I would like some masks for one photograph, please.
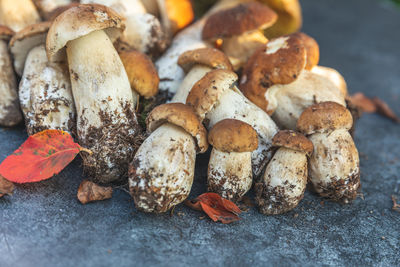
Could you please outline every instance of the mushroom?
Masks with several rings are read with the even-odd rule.
[[[323,66],[314,66],[311,70],[311,72],[317,74],[326,78],[332,82],[338,88],[339,88],[342,94],[343,95],[347,97],[348,93],[347,84],[343,76],[336,70],[332,68]]]
[[[36,23],[40,21],[40,17],[37,11],[35,6],[31,0],[0,0],[0,25],[2,24],[10,28],[15,31],[18,31],[31,24]]]
[[[17,84],[13,69],[12,64],[11,56],[8,50],[8,42],[14,33],[11,29],[6,26],[0,25],[0,96],[1,94],[0,103],[0,126],[4,126],[9,127],[14,126],[21,122],[22,118],[18,101]]]
[[[327,79],[310,71],[318,61],[319,56],[314,55],[319,52],[318,48],[309,47],[312,42],[305,46],[303,38],[300,34],[293,34],[291,35],[282,37],[271,40],[266,46],[255,53],[249,60],[243,72],[240,84],[240,88],[244,95],[269,114],[280,127],[286,129],[295,129],[297,120],[302,112],[308,107],[315,103],[327,101],[333,101],[345,106],[345,98],[340,89]]]
[[[252,126],[256,131],[258,135],[258,149],[252,152],[252,166],[254,175],[257,177],[261,174],[266,164],[271,157],[271,141],[273,136],[278,132],[278,128],[269,116],[265,112],[249,101],[241,94],[234,84],[238,78],[234,72],[227,70],[214,70],[209,72],[193,86],[187,98],[186,103],[194,108],[195,111],[202,120],[205,119],[205,124],[208,129],[212,128],[216,123],[224,119],[236,119],[244,122]]]
[[[171,98],[176,92],[185,76],[184,72],[177,64],[179,56],[187,51],[206,47],[210,45],[203,41],[201,35],[206,19],[212,13],[225,8],[229,8],[239,3],[249,1],[247,0],[220,0],[215,5],[208,13],[194,23],[184,29],[175,36],[170,47],[165,52],[156,62],[156,66],[160,79],[160,84],[159,88],[162,93],[169,96]]]
[[[349,111],[343,106],[334,102],[323,102],[309,107],[302,113],[298,121],[297,126],[298,130],[307,135],[314,146],[314,151],[309,162],[309,177],[315,191],[322,196],[335,201],[340,201],[346,203],[356,198],[360,183],[359,155],[353,140],[349,132],[353,124],[353,120]]]
[[[37,8],[40,14],[43,19],[48,20],[50,16],[54,10],[63,6],[66,6],[72,3],[74,1],[72,0],[33,0],[33,1]]]
[[[213,147],[210,158],[208,168],[208,191],[218,193],[223,197],[235,201],[240,200],[250,189],[252,185],[252,175],[251,154],[258,146],[258,139],[257,132],[248,124],[238,120],[232,119],[225,119],[215,124],[208,134],[208,141]]]
[[[186,52],[181,55],[178,60],[178,64],[187,74],[185,78],[182,82],[176,93],[172,99],[172,102],[180,102],[185,103],[187,97],[191,89],[197,81],[199,81],[205,74],[214,69],[222,69],[233,70],[232,66],[228,58],[220,51],[216,49],[212,48],[199,48],[201,49],[191,50]]]
[[[301,28],[302,24],[302,14],[300,5],[299,0],[258,0],[258,1],[268,5],[271,8],[278,14],[278,19],[276,23],[271,27],[266,29],[265,33],[268,38],[274,38],[296,32]]]
[[[14,64],[16,72],[21,75],[23,72],[19,88],[19,97],[20,103],[25,119],[25,123],[28,134],[31,135],[46,129],[58,129],[72,133],[75,133],[76,124],[75,117],[75,108],[71,88],[70,78],[67,65],[65,60],[53,62],[49,62],[46,53],[45,43],[48,30],[51,24],[49,21],[31,25],[14,35],[10,42],[9,46],[15,60]]]
[[[307,183],[308,169],[307,158],[313,153],[313,144],[303,135],[293,131],[285,130],[277,133],[272,140],[272,145],[279,148],[267,166],[262,179],[255,186],[257,204],[261,213],[270,215],[275,214],[281,214],[289,211],[296,207],[303,198]]]
[[[240,4],[232,8],[219,11],[209,16],[204,26],[202,33],[202,38],[213,43],[220,39],[222,43],[221,48],[230,59],[235,70],[239,69],[248,59],[253,53],[268,42],[268,40],[264,35],[263,31],[275,23],[277,19],[277,16],[275,12],[267,6],[257,2],[250,2],[248,3]]]
[[[137,50],[154,58],[158,57],[167,47],[167,40],[159,20],[151,14],[147,13],[143,5],[140,0],[82,0],[82,4],[96,3],[104,5],[113,9],[121,16],[124,17],[126,27],[121,37],[120,41]]]
[[[131,194],[135,202],[136,208],[146,212],[165,212],[171,208],[185,200],[189,195],[193,182],[196,153],[196,142],[198,152],[203,153],[207,151],[208,147],[206,130],[190,107],[181,103],[171,103],[158,106],[150,113],[147,119],[147,130],[152,133],[142,144],[139,148],[130,166],[129,173],[129,185]]]
[[[124,28],[122,18],[112,10],[102,5],[92,4],[73,7],[64,12],[55,19],[47,34],[46,49],[49,60],[53,62],[64,55],[65,47],[67,56],[72,87],[77,113],[77,134],[80,145],[92,151],[92,155],[84,155],[83,162],[85,171],[91,178],[97,182],[105,183],[121,179],[125,176],[128,169],[128,165],[132,160],[135,149],[134,145],[139,131],[135,110],[137,103],[137,95],[131,89],[128,77],[120,58],[112,43],[120,35]]]
[[[150,58],[141,52],[132,50],[133,51],[122,51],[119,55],[127,73],[132,90],[133,90],[143,97],[148,98],[155,96],[158,92],[159,78],[155,67]]]

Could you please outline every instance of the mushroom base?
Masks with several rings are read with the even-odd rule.
[[[8,48],[5,41],[0,40],[0,97],[0,126],[4,126],[9,127],[16,125],[22,121],[22,115],[19,106],[16,80],[13,71],[12,62],[8,52]]]
[[[142,144],[136,154],[129,168],[129,180],[130,192],[135,202],[136,208],[142,211],[159,213],[167,211],[174,206],[182,202],[188,197],[193,183],[196,152],[196,147],[193,137],[181,128],[171,124],[165,123],[154,131]]]
[[[252,152],[241,152],[243,153],[232,152],[228,153],[219,151],[214,148],[211,153],[209,166],[208,167],[208,178],[207,182],[208,186],[208,191],[219,194],[223,197],[233,201],[238,201],[249,191],[252,185],[251,153]]]

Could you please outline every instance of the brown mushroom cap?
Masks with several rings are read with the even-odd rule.
[[[305,68],[307,70],[311,70],[314,66],[318,65],[320,56],[319,46],[315,39],[308,35],[304,33],[300,32],[293,34],[297,36],[302,40],[307,52],[307,60]]]
[[[345,107],[337,103],[328,101],[315,104],[307,108],[301,115],[298,120],[297,125],[297,129],[304,134],[309,135],[318,132],[329,132],[338,129],[345,129],[350,130],[353,124],[353,119],[351,114],[349,110]]]
[[[193,108],[196,114],[202,119],[204,119],[205,115],[211,110],[226,90],[229,90],[238,79],[237,75],[233,72],[228,70],[214,70],[209,72],[193,86],[186,100],[186,103]]]
[[[124,51],[119,54],[128,76],[130,82],[131,88],[146,98],[154,96],[158,93],[159,79],[156,68],[150,58],[144,54],[140,52],[131,50],[133,51]]]
[[[46,43],[46,49],[49,60],[52,61],[61,56],[61,52],[66,45],[68,41],[74,40],[97,30],[104,30],[110,38],[113,41],[119,37],[125,27],[123,22],[123,18],[111,9],[102,5],[94,4],[81,4],[67,10],[58,16],[54,21],[48,32]]]
[[[305,152],[310,157],[313,152],[313,145],[311,141],[302,134],[294,131],[288,130],[284,130],[280,131],[273,137],[272,142],[273,146],[276,146],[283,147],[302,152]]]
[[[277,84],[288,84],[296,80],[306,65],[306,50],[300,37],[294,35],[290,35],[270,40],[264,47],[255,52],[244,68],[239,87],[243,94],[258,106],[264,110],[266,110],[268,104],[265,98],[265,93],[270,86]]]
[[[216,123],[209,133],[208,138],[209,143],[216,149],[223,152],[251,152],[257,149],[258,145],[258,137],[257,133],[253,128],[253,127],[246,123],[238,120],[232,119],[225,119],[217,123]]]
[[[202,153],[206,152],[208,148],[207,136],[207,132],[206,130],[194,112],[192,108],[182,103],[169,103],[158,106],[151,111],[146,120],[147,125],[147,129],[150,133],[158,128],[158,127],[167,122],[178,126],[184,129],[196,139],[199,152]]]
[[[39,45],[45,43],[47,33],[51,25],[51,22],[40,22],[42,23],[33,24],[26,27],[20,31],[15,34],[11,39],[9,44],[10,50],[13,55],[14,59],[14,67],[17,74],[21,77],[24,67],[26,58],[30,50]]]
[[[207,66],[214,69],[222,69],[233,70],[232,64],[227,56],[221,51],[217,49],[213,48],[201,48],[199,49],[187,51],[182,54],[181,55],[178,60],[178,64],[187,74],[194,65],[199,64]]]
[[[57,7],[51,11],[47,14],[45,14],[45,18],[49,21],[52,21],[58,16],[62,13],[71,8],[79,5],[79,3],[74,2],[70,3],[70,4]]]
[[[209,40],[221,38],[229,38],[229,37],[242,35],[243,33],[260,29],[261,30],[269,27],[275,23],[278,17],[274,11],[267,6],[257,2],[246,3],[240,4],[232,8],[220,11],[215,13],[208,18],[202,32],[202,38],[205,40]]]
[[[9,41],[15,33],[13,30],[8,27],[4,25],[0,25],[0,40]]]

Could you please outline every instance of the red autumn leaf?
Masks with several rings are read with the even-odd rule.
[[[224,224],[232,223],[241,219],[238,215],[241,211],[234,203],[228,200],[223,198],[215,193],[206,193],[199,196],[195,199],[191,201],[186,201],[185,204],[192,208],[196,210],[202,210],[215,222],[220,221]]]
[[[58,130],[46,130],[29,137],[14,153],[6,158],[0,165],[0,174],[9,181],[17,183],[28,183],[41,181],[50,178],[65,168],[76,156],[80,151],[91,152],[81,147],[73,141],[72,137],[66,132]]]

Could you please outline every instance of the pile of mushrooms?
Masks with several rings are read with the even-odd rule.
[[[355,199],[361,184],[358,151],[349,132],[355,122],[346,106],[347,88],[344,78],[335,69],[319,66],[319,46],[313,38],[299,31],[302,19],[298,0],[219,0],[204,16],[193,23],[194,13],[190,0],[80,0],[2,0],[0,6],[0,125],[8,127],[19,124],[24,117],[28,135],[47,129],[59,129],[71,133],[78,143],[93,153],[82,155],[85,178],[100,184],[127,182],[137,209],[147,212],[163,213],[184,201],[189,195],[193,184],[197,153],[208,155],[207,190],[235,202],[241,201],[253,186],[259,211],[268,215],[285,213],[295,208],[303,198],[308,182],[320,197],[347,203]],[[153,102],[161,95],[167,95],[168,103]],[[148,102],[157,105],[148,115],[145,111]]]

